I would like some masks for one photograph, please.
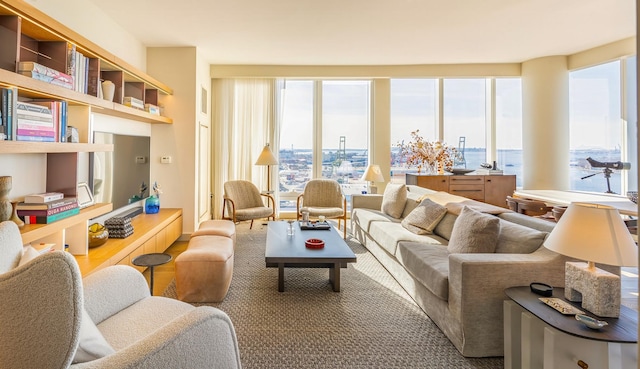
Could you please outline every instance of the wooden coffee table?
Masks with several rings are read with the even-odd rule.
[[[272,221],[268,223],[265,256],[266,267],[278,267],[278,292],[284,292],[284,268],[329,268],[329,278],[335,292],[340,292],[340,270],[347,267],[347,263],[356,262],[356,256],[346,243],[340,234],[332,227],[328,230],[301,230],[298,223],[294,223],[295,234],[291,236],[287,235],[288,222],[284,221]],[[310,249],[305,246],[305,241],[311,238],[322,239],[325,243],[325,247],[321,249]]]

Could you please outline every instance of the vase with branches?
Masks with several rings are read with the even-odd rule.
[[[430,141],[426,140],[420,135],[419,130],[411,131],[411,139],[406,144],[403,140],[396,145],[400,148],[400,154],[405,160],[407,167],[416,167],[420,174],[423,170],[427,174],[443,173],[445,169],[451,169],[460,155],[458,149],[439,141]]]

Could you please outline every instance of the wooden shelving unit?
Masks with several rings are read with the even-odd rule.
[[[173,93],[170,87],[139,70],[22,0],[0,0],[0,87],[15,89],[19,100],[44,99],[67,101],[68,125],[78,129],[80,143],[7,141],[0,141],[0,152],[3,170],[0,175],[11,175],[24,181],[30,174],[29,170],[11,168],[15,159],[29,159],[40,165],[46,165],[46,187],[38,190],[63,192],[67,196],[77,196],[78,169],[88,152],[109,152],[114,150],[112,144],[93,144],[92,117],[93,113],[121,118],[136,122],[155,124],[173,124],[173,119],[123,105],[125,96],[130,96],[149,104],[161,107],[163,98]],[[91,270],[125,260],[131,252],[138,252],[137,242],[147,242],[151,237],[158,238],[158,250],[166,248],[164,244],[165,234],[170,234],[171,242],[180,236],[182,228],[182,210],[164,211],[157,217],[138,216],[146,223],[138,225],[135,237],[123,241],[111,240],[101,250],[112,250],[107,261],[103,260],[100,252],[88,249],[88,227],[90,220],[113,211],[112,203],[99,203],[81,210],[79,214],[48,224],[25,225],[21,231],[23,243],[55,243],[57,248],[61,250],[68,244],[68,251],[76,255],[83,269],[88,262]],[[85,93],[41,81],[19,73],[19,62],[34,62],[65,74],[73,70],[73,63],[70,54],[87,61],[88,71],[85,75],[87,88]],[[100,84],[102,80],[109,80],[115,83],[116,92],[112,102],[100,97]],[[69,50],[74,50],[82,55],[72,54]],[[42,157],[30,157],[33,153]],[[134,240],[132,245],[126,242]]]

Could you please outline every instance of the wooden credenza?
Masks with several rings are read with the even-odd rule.
[[[75,255],[83,277],[111,265],[129,265],[141,270],[146,269],[134,266],[131,262],[135,257],[146,253],[163,252],[182,235],[182,209],[161,208],[158,214],[141,214],[132,219],[134,234],[124,239],[109,239],[104,245],[93,248],[85,255]]]
[[[406,184],[411,185],[415,185],[437,191],[441,191],[502,207],[506,207],[506,197],[513,195],[516,188],[516,175],[425,175],[412,174],[406,173]]]

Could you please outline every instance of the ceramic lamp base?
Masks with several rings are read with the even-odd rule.
[[[588,263],[580,262],[567,262],[565,273],[565,298],[570,301],[577,302],[582,301],[581,306],[592,313],[601,317],[611,317],[615,318],[619,317],[620,312],[621,288],[620,277],[614,274],[598,268],[590,268]]]

